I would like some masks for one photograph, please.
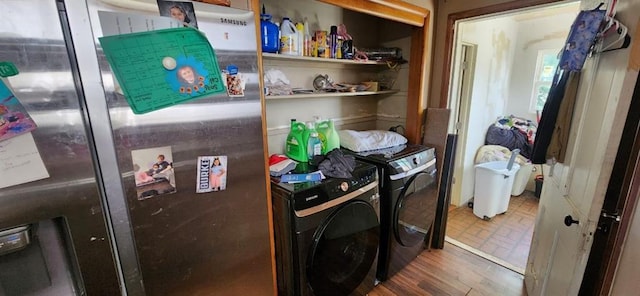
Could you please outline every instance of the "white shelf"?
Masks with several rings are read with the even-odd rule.
[[[400,90],[387,90],[385,91],[373,91],[351,92],[328,92],[308,94],[281,95],[279,96],[265,96],[266,100],[291,99],[317,98],[334,97],[339,97],[362,96],[367,96],[385,94],[391,94],[396,93]]]
[[[346,59],[340,59],[322,58],[312,57],[298,56],[278,54],[268,53],[262,53],[263,59],[276,60],[304,61],[324,63],[352,64],[365,65],[386,65],[386,62],[376,61],[362,61]]]

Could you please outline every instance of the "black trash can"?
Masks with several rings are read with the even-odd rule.
[[[543,176],[541,175],[539,175],[535,177],[535,191],[534,193],[535,197],[540,198],[542,188],[543,184]]]

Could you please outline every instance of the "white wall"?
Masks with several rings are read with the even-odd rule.
[[[536,122],[536,116],[535,112],[529,112],[529,106],[533,89],[533,82],[535,74],[537,57],[538,51],[550,49],[558,51],[562,48],[567,37],[570,27],[576,16],[577,12],[553,15],[541,18],[519,21],[517,25],[518,38],[516,42],[514,57],[514,66],[517,70],[512,72],[509,89],[509,97],[505,115],[513,115]],[[547,26],[544,24],[553,24],[553,26]]]
[[[381,27],[380,35],[382,40],[380,46],[389,47],[397,47],[401,49],[403,54],[403,58],[409,63],[395,66],[395,68],[383,67],[382,75],[395,80],[392,88],[400,91],[392,95],[384,96],[379,96],[377,104],[377,114],[376,129],[387,130],[392,126],[401,125],[406,127],[406,116],[409,68],[411,64],[410,56],[411,38],[410,34],[411,29],[408,25],[392,22],[386,22]],[[397,131],[402,132],[402,130]]]
[[[316,116],[335,119],[336,129],[354,129],[358,130],[381,129],[386,130],[390,127],[400,124],[405,125],[409,62],[401,66],[393,88],[401,91],[391,95],[317,98],[311,99],[273,99],[267,97],[266,106],[267,133],[269,154],[283,153],[290,120],[294,118],[300,121],[311,121]],[[290,17],[294,21],[308,20],[311,34],[317,30],[329,30],[331,25],[345,24],[348,32],[353,38],[355,47],[401,47],[404,58],[409,59],[411,27],[372,16],[343,9],[315,1],[307,0],[264,0],[266,12],[273,15],[273,21],[281,21],[282,17]],[[354,83],[377,79],[385,66],[365,65],[345,65],[330,63],[262,59],[265,71],[273,68],[282,70],[294,87],[312,88],[313,78],[318,74],[328,74],[333,81]]]
[[[487,128],[500,116],[505,113],[509,96],[508,91],[517,36],[517,25],[511,18],[496,18],[490,20],[467,22],[461,23],[459,29],[459,41],[477,45],[477,54],[471,102],[467,102],[470,106],[471,113],[467,123],[468,134],[466,139],[460,139],[465,142],[457,144],[466,148],[456,157],[462,157],[462,168],[456,168],[454,173],[456,181],[452,189],[452,204],[460,206],[473,198],[474,174],[474,162],[475,154],[479,147],[483,145]]]

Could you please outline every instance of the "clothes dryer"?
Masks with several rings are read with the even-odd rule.
[[[383,281],[400,271],[413,260],[428,246],[436,213],[438,196],[437,191],[437,177],[435,153],[435,149],[420,145],[401,145],[385,149],[358,153],[346,151],[355,155],[357,159],[376,165],[378,169],[379,179],[381,221],[381,238],[377,272],[377,280]]]

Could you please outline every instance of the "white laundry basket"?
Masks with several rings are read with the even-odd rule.
[[[514,182],[511,193],[512,196],[518,196],[522,194],[526,188],[527,184],[529,181],[533,168],[533,164],[530,163],[528,159],[520,155],[516,155],[515,163],[519,164],[520,168],[514,177]],[[497,145],[485,145],[480,147],[476,155],[475,162],[477,164],[493,161],[506,161],[510,159],[512,152],[508,148]]]
[[[534,165],[530,163],[520,164],[520,168],[517,172],[514,177],[514,181],[511,193],[512,196],[518,196],[522,194],[525,190],[528,182],[531,176],[533,169]]]
[[[488,220],[496,215],[507,211],[516,172],[520,169],[519,165],[514,163],[509,170],[507,161],[494,161],[479,164],[475,166],[475,180],[474,193],[473,212],[477,217]]]

